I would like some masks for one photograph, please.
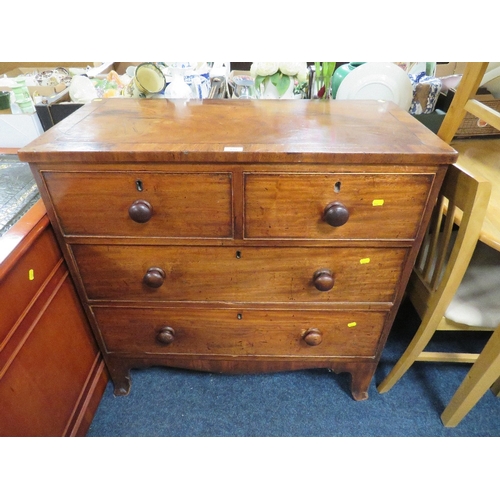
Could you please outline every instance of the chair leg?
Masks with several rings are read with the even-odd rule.
[[[435,332],[440,318],[436,319],[432,318],[428,319],[424,317],[420,326],[409,345],[405,351],[390,372],[382,382],[378,385],[377,389],[379,393],[384,393],[391,389],[398,380],[402,377],[415,361],[427,345]]]
[[[473,365],[465,378],[440,417],[445,427],[454,427],[460,422],[500,376],[500,325],[493,333],[477,360]]]
[[[498,378],[495,383],[491,386],[491,390],[496,397],[500,397],[500,378]]]

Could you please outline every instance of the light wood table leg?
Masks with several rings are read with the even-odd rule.
[[[455,427],[465,416],[479,400],[497,380],[500,375],[500,326],[498,326],[485,346],[480,355],[469,371],[466,377],[441,415],[441,420],[446,427]]]

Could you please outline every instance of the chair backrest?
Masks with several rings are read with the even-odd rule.
[[[407,289],[409,297],[421,319],[428,309],[436,316],[442,316],[461,282],[475,248],[481,229],[491,191],[491,183],[485,180],[476,178],[454,165],[450,165],[445,178],[422,246]]]
[[[475,99],[474,98],[476,94],[488,66],[488,62],[467,62],[462,78],[458,86],[454,97],[439,129],[437,135],[446,142],[450,143],[463,120],[467,112],[478,118],[482,119],[490,125],[500,130],[500,113]]]

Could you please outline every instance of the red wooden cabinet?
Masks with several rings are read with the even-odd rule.
[[[48,219],[43,203],[39,201],[27,214],[0,239],[0,436],[82,436],[86,434],[107,382],[107,376],[101,355],[97,347]]]

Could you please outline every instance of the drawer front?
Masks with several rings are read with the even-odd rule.
[[[418,231],[422,214],[434,176],[429,174],[255,174],[247,173],[245,177],[244,238],[352,239],[413,239]]]
[[[106,245],[72,245],[72,250],[76,258],[89,300],[180,301],[283,302],[392,302],[408,249],[402,248],[290,248],[244,247],[240,249],[233,247],[189,247]]]
[[[64,234],[73,235],[148,237],[181,237],[224,238],[233,237],[232,214],[232,190],[231,173],[158,174],[141,172],[78,172],[64,173],[44,172],[43,176],[48,188]]]
[[[369,357],[374,356],[385,319],[386,313],[357,311],[296,311],[200,309],[166,309],[93,307],[93,312],[97,319],[108,353],[120,353],[222,355],[252,355],[317,356],[346,356]]]

